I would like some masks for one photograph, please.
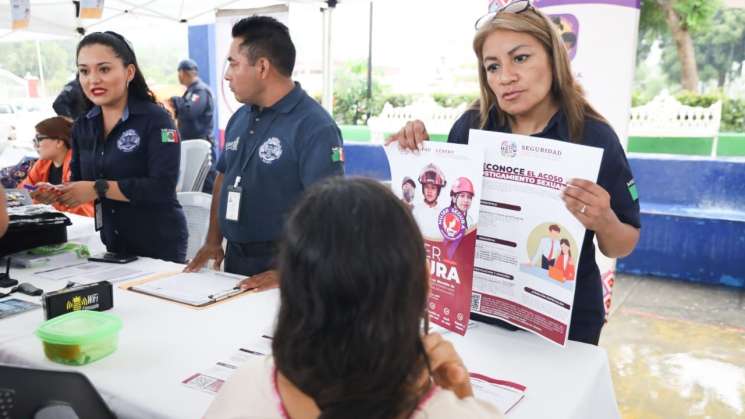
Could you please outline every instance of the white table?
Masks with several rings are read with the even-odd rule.
[[[67,238],[68,242],[72,242],[87,245],[92,253],[96,253],[105,251],[105,247],[101,241],[99,232],[95,231],[94,218],[71,213],[63,213],[71,220],[72,225],[67,227]]]
[[[246,295],[200,311],[115,287],[113,314],[124,320],[118,350],[106,358],[82,367],[68,367],[53,363],[45,358],[40,341],[32,334],[43,320],[43,313],[38,310],[0,320],[0,363],[4,363],[54,369],[72,369],[82,372],[93,382],[109,405],[120,418],[200,418],[212,399],[211,395],[183,386],[180,382],[194,373],[202,371],[240,347],[254,342],[271,328],[278,304],[278,294],[276,290]],[[597,347],[571,341],[563,350],[525,332],[511,332],[480,324],[463,337],[450,333],[445,337],[452,340],[471,371],[527,385],[526,396],[509,414],[509,418],[619,418],[605,350]],[[64,286],[61,282],[35,278],[32,270],[15,270],[13,276],[20,280],[30,281],[48,291]],[[149,259],[142,259],[130,265],[145,270],[169,271],[180,270],[182,265]],[[34,298],[19,296],[30,301]]]

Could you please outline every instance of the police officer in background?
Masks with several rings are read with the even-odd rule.
[[[74,120],[86,112],[86,101],[81,86],[76,75],[75,79],[66,84],[53,103],[53,108],[56,114],[60,116],[64,116]]]
[[[232,41],[228,58],[229,65],[225,77],[238,101],[245,104],[229,119],[225,135],[225,148],[218,163],[210,217],[210,224],[206,242],[185,270],[197,271],[211,259],[215,261],[214,268],[218,269],[225,258],[225,271],[254,277],[243,282],[246,288],[263,289],[278,284],[273,264],[276,243],[284,227],[284,221],[289,211],[305,190],[315,182],[328,176],[343,175],[343,154],[341,133],[331,116],[292,79],[295,57],[295,49],[286,26],[271,17],[253,16],[238,21],[232,28]],[[223,234],[228,239],[226,252],[222,248]]]
[[[185,140],[202,139],[209,141],[211,145],[211,161],[216,163],[216,153],[213,138],[213,124],[214,104],[213,95],[210,89],[198,76],[198,67],[195,61],[186,58],[178,64],[178,77],[180,84],[185,86],[186,90],[182,96],[173,96],[170,100],[176,116],[181,137]],[[202,191],[212,193],[215,174],[211,169]]]

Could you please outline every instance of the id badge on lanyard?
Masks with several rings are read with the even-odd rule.
[[[225,216],[226,220],[234,222],[239,222],[240,206],[240,201],[242,189],[239,185],[241,178],[240,176],[237,176],[233,185],[228,187],[227,192],[227,197],[226,212]]]
[[[100,231],[103,227],[103,213],[102,202],[100,199],[96,199],[94,206],[94,217],[95,231]]]

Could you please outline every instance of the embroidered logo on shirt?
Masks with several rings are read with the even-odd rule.
[[[118,149],[124,152],[128,153],[133,151],[138,148],[141,139],[137,132],[133,129],[128,129],[122,133],[117,141],[117,145]]]
[[[269,164],[276,160],[280,158],[282,154],[282,146],[280,140],[276,137],[271,137],[262,144],[259,149],[259,156],[264,163]]]
[[[240,135],[233,140],[226,143],[225,144],[225,151],[237,151],[240,138]]]
[[[197,102],[199,99],[201,97],[197,94],[193,94],[191,98],[192,103],[193,102]]]
[[[161,129],[161,139],[162,143],[179,143],[179,135],[177,130],[173,129]]]

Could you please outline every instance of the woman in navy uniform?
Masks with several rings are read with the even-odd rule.
[[[632,173],[618,138],[607,122],[587,101],[571,70],[569,57],[560,37],[550,20],[527,0],[516,0],[479,20],[473,46],[479,63],[480,99],[456,121],[449,134],[448,142],[467,144],[470,128],[548,138],[603,148],[604,152],[597,183],[580,179],[571,179],[563,195],[566,207],[587,229],[577,272],[577,284],[568,339],[597,345],[605,315],[600,272],[595,260],[593,237],[597,236],[599,247],[603,254],[611,258],[627,256],[635,247],[639,237],[640,220],[638,200],[635,193]],[[413,149],[429,137],[422,121],[411,121],[397,133],[389,138],[387,142],[398,141],[402,148]]]
[[[83,37],[77,48],[77,63],[80,82],[88,103],[87,112],[78,119],[73,128],[72,182],[66,185],[60,199],[69,206],[96,200],[96,226],[108,251],[181,262],[185,262],[188,234],[184,213],[176,197],[175,188],[179,171],[180,151],[179,135],[166,111],[157,103],[138,66],[134,52],[122,35],[112,32],[96,32]]]

